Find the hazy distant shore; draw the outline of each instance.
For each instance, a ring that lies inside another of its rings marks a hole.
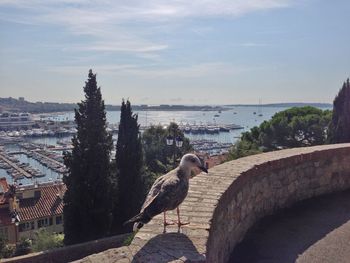
[[[291,107],[312,106],[320,108],[331,108],[333,104],[325,103],[274,103],[270,104],[241,104],[219,105],[170,105],[166,104],[160,105],[132,105],[134,111],[224,111],[235,107]],[[7,98],[0,98],[0,112],[10,111],[11,112],[28,112],[37,114],[42,113],[64,112],[73,111],[77,107],[77,103],[66,103],[44,102],[30,102],[23,99]],[[120,106],[114,105],[106,105],[106,110],[111,111],[116,111],[120,110]]]

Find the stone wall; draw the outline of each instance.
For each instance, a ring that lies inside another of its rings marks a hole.
[[[120,235],[87,242],[55,249],[44,251],[6,259],[1,259],[0,262],[5,263],[64,263],[79,259],[87,256],[93,253],[97,253],[108,249],[112,247],[116,248],[122,246],[124,241],[129,236],[124,234],[125,235]]]
[[[323,146],[280,151],[243,158],[223,165],[210,173],[227,173],[232,180],[231,182],[221,182],[227,185],[227,189],[220,198],[214,210],[207,244],[206,257],[207,262],[226,262],[235,245],[242,240],[246,232],[256,221],[265,216],[271,214],[278,209],[287,207],[298,201],[323,194],[343,190],[350,187],[350,145],[343,145]]]
[[[205,262],[216,263],[227,262],[235,245],[241,241],[250,227],[261,218],[272,213],[277,209],[286,207],[298,201],[323,194],[350,188],[350,144],[339,144],[284,150],[251,156],[228,162],[210,169],[208,175],[204,174],[198,175],[190,181],[190,188],[188,196],[181,206],[181,217],[183,221],[190,221],[189,225],[184,226],[179,229],[175,226],[168,226],[165,230],[162,225],[162,215],[157,216],[137,233],[130,246],[110,249],[101,253],[91,255],[77,262],[154,262]],[[176,220],[176,214],[168,212],[169,220]]]

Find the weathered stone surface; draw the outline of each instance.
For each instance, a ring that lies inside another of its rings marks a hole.
[[[162,216],[158,216],[140,230],[129,247],[112,249],[93,255],[76,262],[211,262],[215,263],[226,262],[234,246],[242,240],[247,231],[256,221],[280,208],[287,207],[295,202],[318,195],[350,188],[350,143],[283,150],[246,157],[214,167],[210,170],[208,175],[201,174],[192,179],[188,196],[182,205],[181,216],[182,220],[190,220],[190,224],[179,229],[175,226],[169,226],[163,235]],[[169,220],[176,220],[175,212],[169,212]]]

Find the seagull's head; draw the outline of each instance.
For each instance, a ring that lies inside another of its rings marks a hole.
[[[185,154],[182,158],[180,163],[180,167],[185,168],[192,170],[194,168],[198,168],[206,173],[208,173],[208,171],[204,166],[200,159],[194,154]]]

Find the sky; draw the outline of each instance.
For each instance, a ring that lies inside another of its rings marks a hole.
[[[0,97],[25,97],[28,101],[77,102],[83,99],[83,89],[90,67],[96,75],[105,103],[118,105],[123,98],[129,98],[132,104],[249,104],[287,102],[331,102],[344,82],[350,75],[350,44],[349,23],[350,1],[346,0],[178,0],[64,0],[60,1],[46,0],[0,0]]]

